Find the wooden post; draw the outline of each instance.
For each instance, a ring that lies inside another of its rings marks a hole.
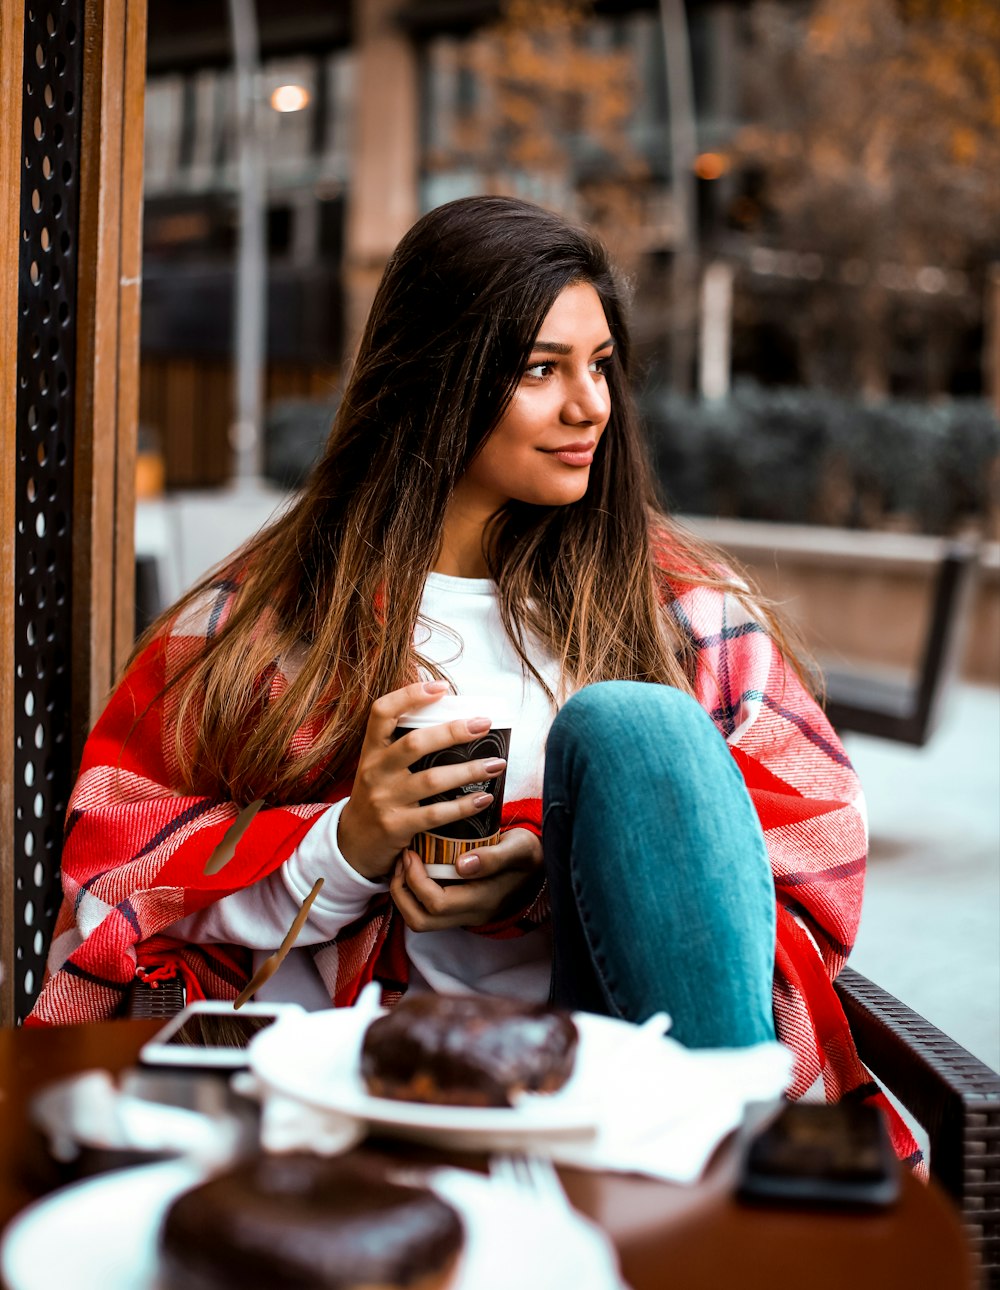
[[[983,365],[985,377],[985,392],[998,418],[1000,418],[1000,263],[992,263],[987,271],[986,290]]]
[[[0,119],[5,124],[0,134],[0,974],[0,1024],[8,1024],[13,1017],[14,907],[13,705],[14,637],[15,432],[16,400],[18,276],[20,225],[22,73],[24,32],[24,9],[21,3],[0,4]]]
[[[695,346],[695,318],[697,307],[698,238],[694,165],[697,151],[697,136],[689,28],[685,0],[659,0],[660,24],[664,50],[669,119],[671,204],[674,214],[674,232],[669,319],[671,388],[685,395],[691,391],[691,372]]]
[[[77,765],[84,740],[130,650],[134,635],[134,484],[138,404],[142,181],[146,24],[146,0],[87,0],[81,154],[74,522],[73,687],[72,719],[73,763]]]
[[[712,401],[724,400],[730,393],[732,321],[734,270],[728,262],[716,260],[706,266],[702,276],[698,366],[699,376],[698,389],[702,399]]]
[[[74,0],[49,14],[16,0],[0,5],[0,515],[0,964],[0,1025],[23,1017],[38,991],[59,897],[59,855],[65,805],[84,739],[132,645],[134,630],[134,483],[138,382],[138,347],[146,0]]]
[[[345,355],[354,352],[385,263],[394,247],[418,216],[418,96],[416,55],[411,40],[394,22],[399,0],[354,0],[357,72],[356,112],[345,251]]]

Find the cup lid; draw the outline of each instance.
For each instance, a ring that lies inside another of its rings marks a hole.
[[[493,727],[499,728],[510,725],[510,701],[499,695],[479,692],[474,694],[445,694],[421,709],[405,713],[397,720],[397,727],[424,728],[456,720],[477,717],[486,717],[490,719]]]

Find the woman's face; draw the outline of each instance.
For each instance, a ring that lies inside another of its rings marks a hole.
[[[581,499],[589,483],[590,467],[611,413],[610,393],[604,370],[614,350],[608,323],[597,291],[588,282],[567,286],[558,296],[542,324],[525,368],[505,413],[455,489],[459,506],[491,514],[511,499],[542,506],[563,506]]]

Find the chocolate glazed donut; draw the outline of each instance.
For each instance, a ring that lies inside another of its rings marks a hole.
[[[334,1160],[305,1154],[263,1155],[242,1163],[183,1194],[169,1208],[160,1237],[161,1283],[165,1290],[378,1290],[442,1290],[450,1283],[465,1236],[456,1211],[427,1188],[393,1183],[376,1159],[356,1151]]]
[[[368,1027],[362,1044],[361,1072],[370,1094],[400,1100],[456,1105],[500,1107],[509,1106],[520,1092],[554,1092],[565,1084],[573,1069],[578,1042],[578,1031],[570,1015],[547,1007],[489,996],[451,996],[424,994],[407,997]]]

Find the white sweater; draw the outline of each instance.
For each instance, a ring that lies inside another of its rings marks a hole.
[[[432,572],[427,577],[414,644],[419,654],[438,665],[460,693],[496,693],[513,715],[505,799],[541,798],[545,743],[554,712],[537,680],[523,675],[521,663],[502,626],[494,583],[487,579],[465,579]],[[346,862],[337,843],[337,829],[346,798],[321,815],[286,862],[266,878],[171,926],[170,933],[192,943],[222,942],[247,945],[254,950],[254,967],[279,944],[318,875],[326,879],[299,937],[300,946],[324,943],[363,913],[372,896],[388,890],[388,883],[369,882]],[[548,995],[551,949],[547,928],[506,940],[495,940],[458,929],[418,933],[406,929],[406,947],[410,965],[410,988],[450,992],[474,991],[544,1001]],[[256,996],[260,1000],[294,1000],[312,1009],[330,1007],[330,1000],[306,949],[295,949]],[[533,653],[533,661],[554,691],[558,674],[557,660],[539,646]]]

